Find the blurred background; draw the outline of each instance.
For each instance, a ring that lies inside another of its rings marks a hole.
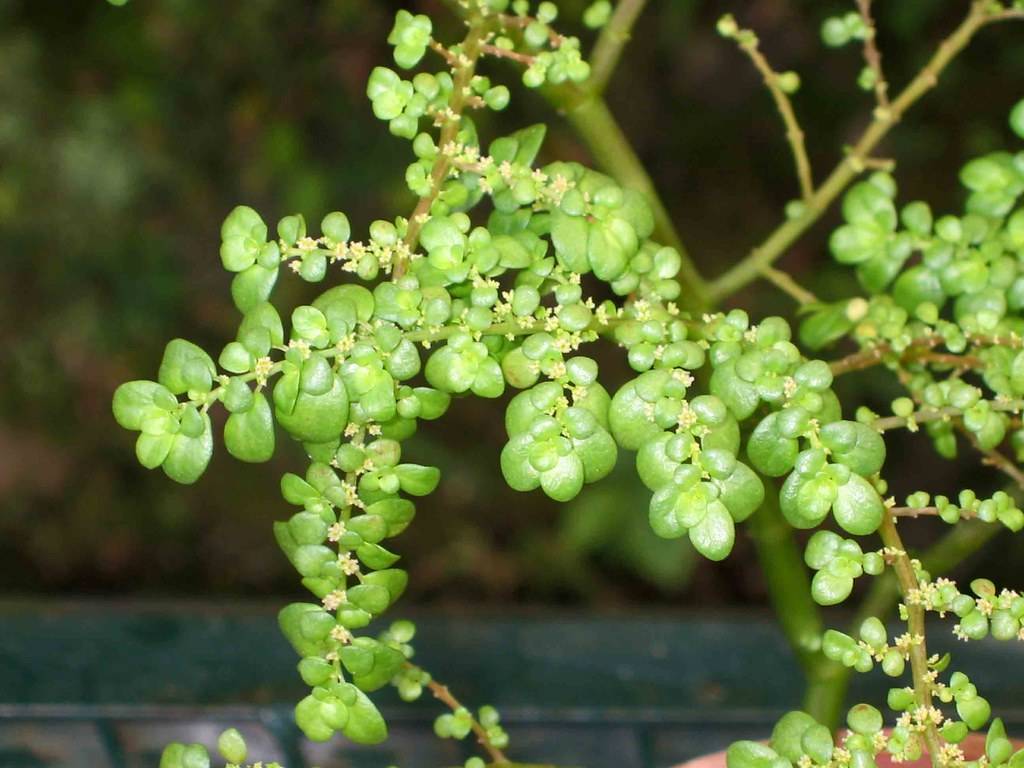
[[[136,465],[131,436],[115,426],[108,403],[118,382],[154,376],[166,339],[181,335],[217,352],[238,324],[217,254],[220,221],[237,202],[255,206],[269,222],[298,211],[314,222],[334,208],[346,211],[357,229],[411,210],[413,201],[402,180],[409,148],[373,119],[364,91],[369,69],[390,59],[385,40],[397,7],[416,8],[444,18],[436,0],[403,3],[380,0],[136,0],[121,10],[99,0],[0,0],[0,552],[0,595],[275,596],[297,592],[297,579],[272,540],[270,523],[289,514],[277,491],[279,474],[301,465],[298,447],[280,452],[269,469],[240,465],[220,451],[197,487],[181,487]],[[796,188],[777,113],[748,61],[714,33],[714,21],[727,9],[761,33],[763,48],[778,69],[797,69],[804,81],[795,102],[820,176],[863,125],[872,101],[854,85],[861,63],[859,50],[824,50],[817,33],[823,19],[849,6],[836,0],[661,0],[651,3],[609,91],[609,101],[651,171],[686,244],[708,275],[737,260],[775,225]],[[566,506],[506,489],[497,465],[505,430],[493,404],[464,399],[440,422],[423,427],[405,455],[442,466],[439,492],[420,502],[417,522],[394,544],[414,576],[405,605],[563,605],[602,610],[628,606],[759,605],[766,599],[751,546],[742,538],[726,563],[713,566],[692,555],[686,543],[657,540],[646,526],[648,494],[634,478],[631,456],[623,453],[617,473]],[[925,195],[939,211],[960,211],[959,164],[978,152],[1013,145],[1004,117],[1022,94],[1024,47],[1019,26],[987,30],[894,133],[881,154],[898,158],[902,201]],[[905,0],[878,3],[885,64],[894,86],[906,81],[963,11],[966,2]],[[923,436],[894,444],[888,473],[897,493],[923,487],[946,494],[971,483],[981,493],[1001,487],[1001,479],[962,463],[941,463]],[[834,215],[817,227],[783,263],[826,299],[856,293],[851,273],[832,265],[824,246]],[[502,129],[549,121],[551,130],[541,159],[587,159],[586,149],[539,97],[517,88]],[[1024,542],[1004,536],[987,550],[985,575],[1010,588],[1024,585],[1022,574],[999,563],[1024,557]],[[844,379],[845,395],[881,409],[897,392],[884,372]],[[792,311],[790,301],[762,283],[739,297],[755,315]],[[306,301],[308,286],[284,279],[275,298],[281,308]],[[600,359],[612,387],[628,377],[626,366],[614,350]],[[562,0],[565,19],[578,18],[584,0]],[[493,75],[514,83],[516,72],[490,63]],[[914,528],[925,537],[942,531],[939,523]]]

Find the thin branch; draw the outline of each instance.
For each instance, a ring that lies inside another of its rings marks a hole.
[[[940,44],[927,64],[891,103],[889,110],[876,115],[850,153],[815,191],[802,215],[784,222],[745,258],[709,285],[712,301],[720,301],[764,274],[764,267],[771,265],[787,251],[790,246],[814,224],[864,167],[864,161],[912,105],[937,84],[939,77],[952,60],[967,46],[977,31],[989,23],[1024,16],[1015,14],[993,12],[990,0],[973,0],[970,11],[958,27]]]
[[[481,53],[498,58],[503,58],[515,61],[528,67],[532,65],[536,59],[534,56],[503,48],[491,44],[481,45]]]
[[[750,59],[762,76],[763,80],[771,95],[786,128],[786,137],[791,149],[802,196],[805,201],[810,200],[814,192],[813,178],[809,159],[806,151],[804,133],[799,124],[789,96],[780,84],[780,74],[773,69],[765,56],[761,53],[757,36],[749,30],[738,30],[732,37],[740,48]]]
[[[901,428],[915,429],[918,424],[937,420],[950,421],[961,418],[964,414],[964,410],[951,406],[939,408],[926,407],[914,412],[909,417],[895,416],[878,418],[871,422],[871,426],[880,432]],[[990,408],[995,411],[1002,412],[1018,413],[1024,410],[1024,400],[997,401],[989,402]]]
[[[913,683],[917,706],[925,711],[932,705],[932,692],[929,680],[928,656],[925,638],[925,613],[922,606],[908,603],[906,604],[908,619],[908,628],[912,641],[909,651]],[[899,554],[895,557],[892,564],[903,597],[921,588],[908,554],[896,527],[896,518],[890,513],[886,513],[878,533],[886,547]],[[934,723],[928,722],[925,726],[924,737],[933,766],[940,766],[940,738]]]
[[[675,248],[682,258],[678,280],[682,288],[677,304],[683,309],[693,312],[706,311],[711,305],[705,281],[689,254],[649,173],[602,96],[590,91],[589,81],[581,86],[571,83],[543,87],[540,91],[552,107],[565,117],[590,152],[597,166],[624,187],[641,193],[652,209],[655,225],[652,237],[659,243]],[[503,30],[521,30],[534,21],[532,17],[499,14],[495,20]],[[443,0],[455,15],[465,18],[468,10],[457,0]],[[548,36],[553,47],[561,46],[565,38],[551,29]]]
[[[767,267],[764,273],[764,277],[795,300],[798,304],[803,305],[818,303],[818,298],[810,291],[802,286],[787,272],[771,267]]]
[[[458,134],[461,115],[466,104],[468,87],[475,73],[477,62],[482,52],[481,47],[487,33],[484,25],[476,18],[470,20],[469,30],[462,46],[462,53],[454,72],[454,86],[449,105],[448,115],[440,133],[438,145],[439,149],[430,177],[431,186],[429,192],[420,198],[408,222],[404,243],[410,252],[415,250],[420,232],[451,168],[451,158],[445,150],[455,139]],[[393,271],[393,278],[397,279],[403,275],[406,267],[405,259],[396,260]]]
[[[983,455],[983,463],[993,467],[1007,475],[1020,489],[1024,491],[1024,471],[1013,461],[995,449],[985,449],[980,445],[976,436],[959,425],[960,430],[976,450]]]
[[[618,64],[625,46],[631,39],[633,26],[646,5],[647,0],[619,0],[612,16],[601,32],[590,57],[591,75],[586,84],[588,91],[594,96],[603,94],[607,87],[608,83]]]
[[[498,14],[497,21],[501,28],[506,29],[512,28],[517,29],[523,29],[537,21],[534,17],[527,15]],[[566,41],[566,37],[555,31],[552,27],[548,26],[548,33],[549,43],[554,49],[559,47]]]
[[[874,79],[873,87],[878,108],[882,110],[889,110],[888,85],[883,72],[880,52],[877,45],[877,32],[871,9],[871,0],[856,0],[860,15],[866,29],[863,47],[863,55],[868,68],[872,71]]]
[[[486,730],[476,718],[471,716],[471,727],[479,743],[488,754],[494,764],[504,764],[510,762],[503,752],[492,744]],[[460,709],[467,709],[451,693],[448,687],[431,679],[425,684],[436,699],[443,703],[454,712]]]
[[[926,507],[891,507],[888,512],[895,517],[915,518],[941,515],[941,510],[937,507],[930,506]],[[977,516],[975,512],[961,509],[959,513],[961,519],[973,519]]]

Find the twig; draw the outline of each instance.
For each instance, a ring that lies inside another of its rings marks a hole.
[[[479,743],[488,754],[494,764],[510,762],[502,750],[492,744],[485,729],[476,718],[471,716],[471,727]],[[428,688],[435,697],[454,712],[461,709],[467,709],[451,693],[447,686],[430,679],[426,684]]]
[[[454,86],[449,105],[449,113],[439,135],[439,151],[432,170],[430,191],[419,200],[409,220],[404,241],[410,252],[415,249],[422,226],[450,170],[451,159],[444,149],[454,141],[458,133],[461,114],[466,104],[468,86],[474,75],[477,62],[482,52],[481,47],[486,31],[480,19],[470,19],[469,31],[462,45],[463,56],[455,68]],[[405,258],[395,261],[392,278],[397,279],[404,274],[406,266]]]
[[[711,307],[706,283],[689,254],[646,168],[602,96],[591,91],[592,79],[581,85],[567,83],[542,88],[541,93],[554,108],[563,115],[589,150],[597,166],[624,187],[641,193],[652,209],[655,223],[653,239],[676,249],[682,258],[678,280],[683,289],[676,303],[683,309],[693,312],[703,311]],[[502,29],[523,29],[535,20],[531,17],[499,14],[495,21]],[[468,10],[457,0],[443,0],[453,13],[465,18]],[[558,48],[566,39],[551,29],[549,36],[552,45]]]
[[[537,57],[489,44],[481,45],[481,53],[499,58],[503,58],[518,62],[528,67],[532,65]]]
[[[964,413],[962,409],[950,406],[939,408],[926,407],[914,412],[909,417],[895,416],[878,418],[871,422],[871,426],[880,432],[901,428],[913,427],[922,423],[939,420],[950,421],[962,417]],[[1024,400],[1010,400],[1005,402],[999,401],[992,401],[989,405],[992,410],[1002,412],[1018,413],[1024,409]]]
[[[866,64],[873,73],[874,79],[873,87],[878,108],[882,110],[889,110],[888,85],[883,72],[880,52],[877,45],[876,35],[877,37],[876,26],[871,11],[871,0],[856,0],[860,15],[866,29],[863,46],[863,54]]]
[[[523,29],[536,21],[534,17],[527,15],[519,16],[508,14],[499,14],[497,17],[498,24],[504,29],[510,28]],[[566,37],[555,31],[552,27],[548,26],[548,36],[550,45],[555,48],[559,47],[566,41]]]
[[[732,36],[740,49],[745,52],[760,73],[766,86],[769,90],[786,128],[786,136],[793,156],[802,197],[806,201],[810,200],[814,192],[814,186],[810,162],[806,151],[804,133],[799,124],[789,96],[780,85],[780,75],[773,69],[765,56],[761,53],[757,36],[751,30],[739,30]]]
[[[976,436],[959,425],[960,430],[976,450],[982,454],[984,463],[997,469],[1010,477],[1020,489],[1024,490],[1024,471],[1013,461],[995,449],[985,449],[980,445]]]
[[[941,74],[955,56],[965,48],[978,30],[989,23],[1009,19],[1024,18],[1024,14],[992,13],[990,0],[973,0],[970,10],[959,26],[940,44],[927,64],[891,103],[889,110],[875,116],[850,153],[815,191],[802,215],[784,222],[745,258],[711,283],[709,288],[712,301],[718,301],[734,293],[745,285],[763,275],[764,267],[771,265],[787,251],[790,246],[816,222],[864,166],[864,160],[913,104],[936,85]]]
[[[586,86],[592,95],[603,94],[613,73],[619,62],[625,46],[630,41],[633,26],[646,5],[647,0],[619,0],[612,16],[601,32],[590,57],[591,75]]]
[[[458,57],[450,50],[440,42],[432,38],[429,40],[429,47],[436,53],[443,58],[450,68],[454,68],[458,66]]]
[[[917,508],[913,507],[893,507],[889,509],[890,514],[896,517],[917,518],[923,516],[938,516],[942,513],[938,507],[930,506]],[[959,513],[961,519],[973,519],[977,516],[975,512],[961,509]]]
[[[818,298],[810,291],[799,284],[789,273],[769,266],[765,269],[764,277],[790,296],[800,305],[804,305],[818,303]]]
[[[914,691],[918,708],[926,712],[932,703],[932,692],[928,677],[928,657],[925,638],[925,613],[923,607],[907,602],[908,629],[912,640],[909,650]],[[889,550],[899,553],[894,559],[892,564],[903,598],[921,588],[896,526],[896,518],[890,513],[885,513],[879,532],[882,541]],[[924,737],[932,763],[937,767],[940,763],[940,740],[935,723],[925,722]]]

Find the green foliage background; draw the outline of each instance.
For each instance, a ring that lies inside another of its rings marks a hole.
[[[263,470],[239,465],[220,453],[200,485],[185,489],[137,467],[127,434],[116,428],[108,408],[117,382],[154,373],[165,340],[178,334],[214,349],[233,334],[236,319],[217,254],[219,224],[232,205],[244,201],[273,217],[301,211],[313,222],[335,207],[347,211],[356,228],[413,207],[404,183],[405,147],[373,119],[363,90],[370,69],[389,55],[384,40],[398,7],[429,8],[440,19],[439,3],[372,0],[138,0],[119,10],[97,0],[0,0],[0,471],[0,592],[257,593],[292,589],[289,569],[270,535],[270,521],[283,516],[276,480],[292,459],[284,452]],[[778,118],[749,63],[714,33],[714,20],[727,9],[761,32],[764,48],[780,69],[796,68],[805,83],[795,102],[822,168],[863,123],[871,102],[853,86],[861,62],[853,51],[827,52],[818,41],[818,25],[843,4],[818,0],[660,0],[651,3],[610,91],[610,100],[657,182],[691,252],[710,275],[739,259],[777,220],[795,188]],[[683,542],[656,539],[646,523],[646,499],[631,471],[620,471],[566,507],[506,490],[496,463],[504,434],[500,410],[483,401],[465,401],[409,447],[443,468],[442,488],[422,503],[416,525],[398,542],[419,600],[438,602],[554,600],[605,606],[634,601],[750,602],[763,597],[752,550],[742,541],[725,565],[696,564]],[[1008,143],[1003,115],[1022,94],[1024,47],[1019,26],[988,30],[896,132],[885,151],[900,160],[897,174],[907,198],[926,196],[940,212],[960,201],[956,172],[964,158]],[[891,81],[911,75],[961,10],[941,0],[878,2],[881,41]],[[972,480],[969,461],[953,470],[935,460],[925,438],[910,438],[889,459],[905,464],[889,474],[913,487],[994,489],[998,479]],[[588,159],[571,132],[536,95],[519,93],[505,119],[509,129],[541,120],[551,123],[545,158]],[[825,298],[840,295],[851,275],[825,257],[823,225],[785,262]],[[787,309],[789,300],[761,284],[743,297],[754,315]],[[893,397],[883,375],[855,380],[878,406]],[[287,280],[280,295],[301,303],[304,287]],[[994,573],[990,557],[984,574],[1013,588],[1014,573]],[[601,361],[603,370],[627,372],[614,352]]]

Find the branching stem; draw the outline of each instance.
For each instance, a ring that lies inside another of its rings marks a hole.
[[[908,629],[912,640],[909,651],[915,698],[919,710],[925,712],[932,706],[932,692],[928,677],[928,657],[926,643],[925,611],[922,606],[907,602],[906,607],[908,618]],[[887,512],[883,519],[879,534],[885,546],[895,553],[892,563],[901,594],[905,597],[921,587],[896,526],[896,517]],[[936,768],[940,766],[941,741],[935,723],[926,720],[924,738],[932,763]]]
[[[509,764],[509,760],[503,752],[492,743],[485,728],[476,718],[471,716],[471,726],[479,744],[488,754],[493,764]],[[469,711],[450,691],[448,687],[432,679],[425,684],[435,698],[454,712],[463,709]],[[411,664],[406,665],[411,668],[416,668]]]
[[[813,175],[805,144],[805,136],[794,111],[791,100],[781,84],[780,74],[774,70],[759,48],[759,39],[751,32],[743,30],[735,36],[738,46],[750,59],[759,72],[775,103],[786,129],[786,136],[793,156],[802,198],[808,202],[814,193]]]
[[[415,250],[422,227],[450,171],[451,158],[444,148],[455,141],[459,131],[462,113],[466,103],[468,87],[475,73],[477,62],[482,53],[482,45],[487,33],[485,26],[478,18],[471,17],[469,21],[469,31],[462,45],[462,50],[454,70],[454,86],[449,105],[449,112],[441,129],[438,145],[439,150],[430,175],[430,191],[420,198],[409,220],[404,241],[410,252]],[[405,259],[397,259],[393,271],[393,279],[398,280],[404,273],[407,265]]]
[[[1013,18],[1019,18],[1018,14],[1009,15],[1005,12],[993,12],[991,0],[973,0],[969,12],[961,23],[938,47],[927,64],[891,103],[888,110],[877,110],[873,120],[847,155],[808,199],[803,214],[786,221],[778,227],[746,257],[709,285],[711,299],[716,302],[721,301],[764,274],[764,268],[770,266],[786,252],[792,244],[814,224],[856,176],[864,170],[866,161],[874,149],[913,104],[937,84],[939,77],[952,60],[967,46],[977,32],[988,23]]]
[[[874,82],[873,86],[878,110],[889,110],[888,84],[885,78],[882,66],[881,55],[877,45],[877,32],[871,9],[872,0],[857,0],[858,10],[867,31],[863,43],[863,55],[866,64],[873,74]]]
[[[800,306],[818,303],[818,299],[815,294],[801,285],[787,272],[770,266],[765,268],[764,277],[796,301]]]

